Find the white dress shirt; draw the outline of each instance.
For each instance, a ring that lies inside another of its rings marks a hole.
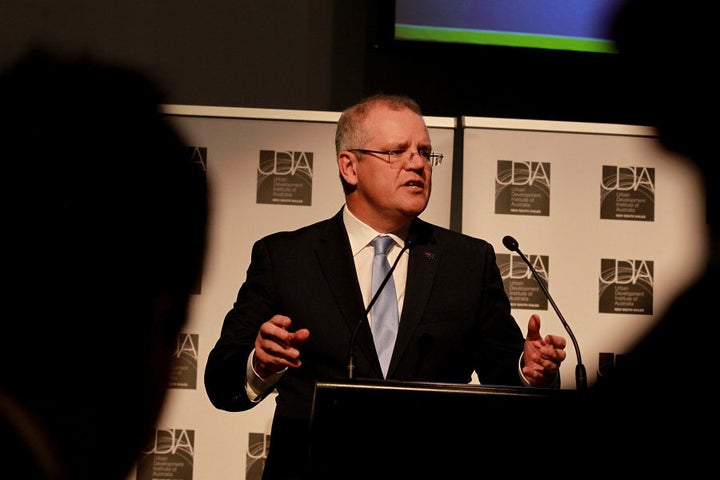
[[[345,205],[343,212],[343,219],[348,234],[354,261],[364,303],[366,309],[371,299],[372,264],[374,253],[372,241],[377,235],[386,234],[395,239],[395,243],[387,253],[388,260],[392,266],[402,249],[407,231],[395,232],[378,232],[355,217]],[[246,391],[251,401],[260,401],[282,376],[286,368],[264,379],[259,376],[252,366],[254,350],[249,354],[246,370]],[[405,250],[393,273],[393,278],[398,298],[398,311],[401,315],[405,291],[409,251]],[[371,314],[368,314],[368,321],[372,324]]]

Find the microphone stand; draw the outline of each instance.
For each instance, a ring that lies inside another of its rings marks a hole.
[[[517,241],[513,237],[507,236],[503,238],[503,243],[508,249],[517,253],[530,269],[536,281],[553,308],[571,339],[575,350],[576,356],[578,362],[575,370],[576,384],[577,390],[582,391],[587,390],[587,378],[585,366],[583,365],[580,350],[576,338],[568,324],[558,308],[541,278],[535,269],[520,249]]]

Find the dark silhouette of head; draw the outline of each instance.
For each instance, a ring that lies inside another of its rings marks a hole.
[[[699,0],[629,0],[621,5],[614,20],[611,33],[621,60],[623,75],[618,79],[629,92],[628,98],[636,102],[631,108],[639,108],[648,125],[656,127],[659,140],[669,150],[683,155],[699,169],[706,183],[713,177],[716,163],[715,155],[717,130],[713,115],[718,104],[718,88],[720,76],[715,65],[719,43],[716,22],[706,3]],[[708,219],[715,232],[720,233],[717,188],[708,188]]]
[[[4,179],[2,210],[5,242],[3,264],[5,276],[1,391],[11,417],[39,435],[48,441],[35,440],[38,467],[59,459],[59,464],[46,469],[69,476],[50,475],[46,478],[84,478],[124,479],[147,441],[164,403],[172,353],[187,317],[189,303],[200,282],[204,258],[208,209],[208,196],[204,168],[190,158],[186,144],[159,111],[163,95],[151,81],[132,69],[85,59],[68,59],[37,52],[20,61],[0,76],[0,143],[2,147]]]

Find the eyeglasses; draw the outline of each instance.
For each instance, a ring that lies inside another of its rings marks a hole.
[[[414,155],[420,156],[426,164],[432,167],[437,166],[441,164],[444,156],[442,153],[438,153],[423,149],[413,152],[411,150],[401,149],[382,151],[356,148],[352,148],[347,151],[362,153],[366,154],[387,155],[387,162],[391,168],[397,169],[402,168],[409,162],[411,161]]]

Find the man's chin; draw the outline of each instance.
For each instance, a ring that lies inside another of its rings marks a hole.
[[[413,202],[405,207],[402,212],[409,221],[410,220],[420,215],[426,208],[428,203],[424,200],[421,202]]]

